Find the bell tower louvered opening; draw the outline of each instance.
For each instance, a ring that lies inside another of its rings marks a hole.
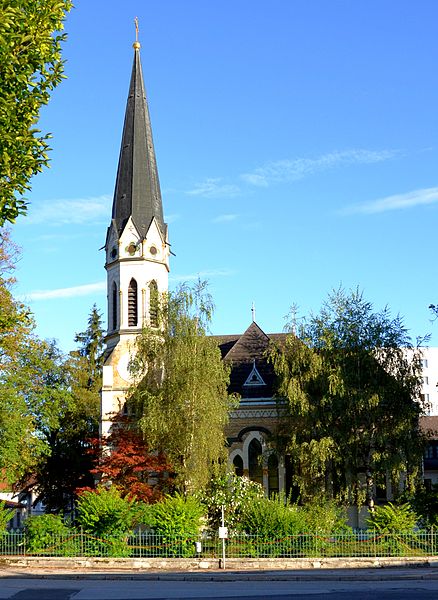
[[[149,283],[149,318],[151,327],[158,327],[158,289],[157,282],[154,280]]]
[[[138,296],[137,292],[138,288],[137,283],[135,279],[131,279],[128,289],[128,327],[134,327],[138,325]]]

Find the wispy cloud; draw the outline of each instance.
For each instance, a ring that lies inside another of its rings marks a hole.
[[[111,199],[109,195],[103,195],[101,196],[88,198],[47,200],[32,204],[27,217],[23,220],[23,224],[32,225],[41,224],[58,225],[75,224],[94,223],[105,217],[109,221],[111,208]]]
[[[180,218],[180,215],[175,213],[171,213],[173,214],[165,214],[164,217],[165,222],[168,224],[174,223],[176,221]]]
[[[361,214],[373,214],[396,210],[402,210],[412,208],[417,206],[433,204],[438,202],[438,186],[432,188],[428,188],[416,190],[402,194],[393,195],[382,198],[366,203],[354,205],[345,208],[341,214],[363,213]]]
[[[49,290],[36,290],[21,296],[21,299],[27,301],[34,301],[76,297],[94,294],[106,291],[106,281],[72,287]]]
[[[240,193],[240,188],[236,185],[223,182],[222,178],[208,178],[205,180],[195,185],[194,188],[185,192],[188,195],[194,196],[215,197],[234,197]]]
[[[177,275],[169,276],[169,281],[175,282],[194,281],[200,279],[222,277],[226,277],[231,276],[235,274],[234,270],[227,269],[223,268],[225,269],[207,270],[198,272],[184,275]]]
[[[267,187],[272,183],[279,183],[298,180],[318,172],[326,171],[348,165],[376,163],[391,159],[400,154],[398,150],[383,150],[377,151],[361,149],[354,149],[352,150],[331,152],[314,158],[303,158],[287,159],[270,162],[260,167],[249,173],[245,173],[240,176],[242,180],[251,185],[262,187]]]
[[[222,214],[212,219],[212,223],[216,223],[220,224],[223,223],[227,223],[235,220],[239,217],[238,216],[237,214]]]

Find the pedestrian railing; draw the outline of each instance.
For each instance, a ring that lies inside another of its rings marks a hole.
[[[262,535],[233,534],[225,541],[226,557],[231,558],[288,558],[325,557],[385,557],[404,556],[417,557],[438,555],[438,533],[434,530],[418,531],[411,533],[380,533],[370,530],[329,535],[315,533],[278,537],[270,537]],[[25,531],[10,531],[0,536],[0,556],[60,556],[75,557],[98,556],[102,557],[175,558],[220,558],[222,554],[222,540],[215,534],[204,533],[199,539],[177,536],[164,536],[149,532],[143,532],[124,537],[97,537],[81,532],[73,532],[69,535],[47,534],[37,539],[27,536]]]

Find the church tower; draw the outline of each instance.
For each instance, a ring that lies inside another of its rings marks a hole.
[[[157,325],[156,303],[158,296],[168,290],[169,252],[167,225],[164,221],[160,187],[147,100],[144,87],[140,56],[140,45],[138,40],[133,44],[134,56],[120,151],[112,210],[112,218],[107,233],[105,247],[108,307],[107,312],[106,360],[103,369],[103,384],[101,398],[101,434],[107,434],[114,414],[124,411],[126,394],[131,382],[128,366],[136,338],[145,324],[153,327]]]

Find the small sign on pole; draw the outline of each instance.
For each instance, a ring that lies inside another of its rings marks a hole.
[[[224,507],[222,504],[221,509],[221,525],[219,528],[219,539],[222,539],[222,568],[225,569],[225,541],[228,537],[228,529],[225,525],[224,518]]]
[[[227,539],[228,537],[228,528],[224,526],[220,526],[218,536],[219,534],[219,539]]]

